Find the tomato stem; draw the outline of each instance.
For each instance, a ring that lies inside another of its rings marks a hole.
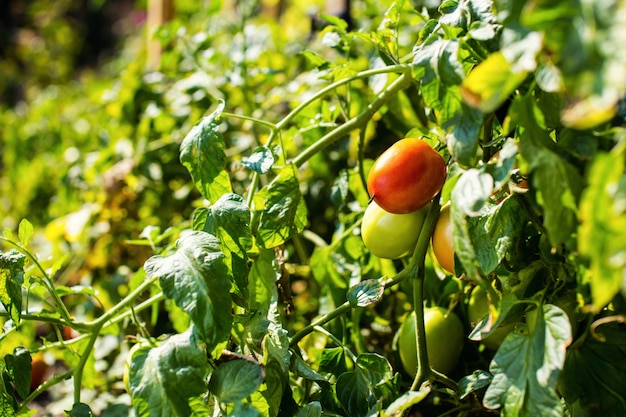
[[[408,86],[412,81],[410,73],[410,66],[398,66],[403,69],[402,75],[394,81],[384,90],[379,95],[376,99],[367,106],[365,110],[345,123],[329,132],[310,146],[301,152],[298,156],[293,159],[293,163],[298,167],[302,165],[312,157],[321,151],[326,147],[343,137],[353,130],[361,127],[366,124],[381,107],[389,101],[400,91]]]
[[[433,200],[429,209],[408,268],[412,275],[414,312],[416,316],[415,325],[415,329],[417,352],[417,371],[410,390],[416,391],[422,384],[431,378],[432,374],[429,363],[427,349],[424,316],[424,293],[425,259],[431,237],[435,227],[440,211],[440,193]]]

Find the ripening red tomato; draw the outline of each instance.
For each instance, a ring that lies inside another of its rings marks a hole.
[[[48,371],[49,366],[45,359],[43,352],[39,352],[33,356],[31,360],[31,374],[30,391],[32,392],[36,389],[45,381],[46,375]]]
[[[415,138],[406,138],[398,141],[381,154],[372,167],[368,175],[367,184],[369,194],[378,205],[388,212],[396,214],[403,214],[413,212],[423,207],[434,198],[441,189],[445,181],[446,175],[446,165],[441,155],[425,141]]]
[[[446,205],[441,210],[432,237],[432,246],[435,257],[443,269],[452,274],[454,274],[454,254],[452,228],[450,213],[450,206]]]

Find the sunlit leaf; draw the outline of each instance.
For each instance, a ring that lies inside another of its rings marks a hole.
[[[385,411],[387,415],[392,416],[401,415],[400,413],[410,409],[415,405],[422,401],[430,394],[431,390],[430,386],[426,385],[418,391],[408,391],[403,394],[393,401]]]
[[[209,415],[205,405],[199,399],[205,394],[207,389],[205,378],[208,371],[208,364],[205,350],[200,347],[194,333],[191,329],[184,333],[171,336],[156,347],[142,346],[135,351],[131,359],[129,373],[129,383],[131,391],[132,403],[139,416],[146,417],[185,417],[204,412],[204,415]]]
[[[466,102],[473,107],[477,108],[486,113],[492,112],[498,108],[525,79],[528,73],[524,71],[516,73],[512,71],[510,64],[504,56],[502,52],[495,52],[489,56],[486,60],[477,65],[464,80],[461,91]]]
[[[249,157],[243,159],[241,163],[246,167],[260,174],[265,174],[270,171],[274,163],[275,158],[271,150],[265,146],[261,146],[254,149]]]
[[[220,242],[220,246],[225,256],[225,261],[233,275],[235,301],[245,307],[245,301],[248,297],[248,287],[247,278],[248,274],[247,253],[252,247],[253,238],[250,228],[250,212],[246,203],[242,197],[233,193],[226,193],[208,208],[201,207],[195,211],[193,217],[193,230],[201,230],[216,236]]]
[[[514,247],[522,232],[521,211],[518,201],[513,198],[507,198],[498,204],[489,204],[484,206],[478,215],[467,216],[464,212],[468,208],[461,206],[463,199],[457,196],[456,189],[453,193],[453,203],[451,207],[451,216],[453,224],[453,243],[456,255],[467,272],[474,276],[473,272],[475,267],[479,267],[483,274],[488,274],[495,270],[510,249]]]
[[[384,288],[380,280],[370,279],[361,282],[355,286],[350,288],[347,295],[347,298],[352,307],[365,307],[374,303],[380,300],[383,294]]]
[[[571,341],[571,327],[566,313],[554,305],[546,305],[540,310],[534,310],[534,314],[528,316],[529,330],[527,334],[513,333],[508,335],[492,360],[489,370],[494,377],[486,392],[483,401],[484,406],[491,409],[501,408],[501,416],[535,415],[559,417],[563,415],[561,401],[556,391],[557,382],[565,361],[566,348]]]
[[[454,189],[452,196],[457,206],[461,208],[466,215],[471,216],[479,216],[492,193],[494,186],[494,180],[492,176],[478,169],[470,169],[462,174],[458,180]]]
[[[27,219],[22,219],[19,224],[18,231],[19,238],[21,243],[24,247],[28,246],[34,231],[33,226]]]
[[[209,390],[218,397],[221,402],[229,403],[242,400],[250,395],[257,390],[263,381],[263,371],[259,365],[243,359],[238,359],[221,363],[213,373],[209,382]]]
[[[472,374],[464,377],[459,381],[459,392],[460,400],[475,392],[481,389],[486,387],[490,384],[492,380],[492,376],[489,372],[481,370],[475,370]]]
[[[295,234],[302,232],[307,224],[307,209],[300,190],[296,167],[291,164],[284,167],[276,178],[266,187],[257,193],[255,197],[255,210],[260,210],[260,216],[258,234],[259,239],[264,248],[270,248],[278,246],[284,243]]]
[[[608,304],[624,285],[624,278],[626,274],[626,236],[624,232],[626,228],[626,176],[624,172],[624,145],[610,153],[596,154],[587,177],[589,183],[582,196],[580,206],[580,224],[578,239],[578,247],[581,255],[589,259],[589,272],[585,278],[590,282],[593,305],[596,311]]]
[[[11,250],[7,252],[0,252],[0,300],[12,319],[17,325],[20,321],[22,310],[22,285],[24,282],[24,265],[26,258],[23,254],[15,250]]]
[[[224,255],[221,251],[220,244],[214,236],[204,232],[193,232],[178,240],[176,252],[166,257],[160,256],[154,256],[146,261],[144,268],[148,277],[158,277],[165,296],[174,300],[179,307],[189,315],[202,339],[207,343],[210,352],[216,345],[229,337],[232,319],[230,293],[231,285],[227,267],[224,262]]]
[[[218,128],[219,124],[218,120],[225,105],[221,102],[217,110],[204,118],[192,128],[183,141],[180,148],[180,162],[188,169],[197,188],[206,199],[212,202],[217,201],[222,195],[231,191],[231,184],[228,174],[225,170],[226,159],[224,139]]]

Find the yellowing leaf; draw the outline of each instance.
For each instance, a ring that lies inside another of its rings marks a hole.
[[[500,51],[492,54],[484,61],[475,67],[468,75],[462,83],[461,94],[467,104],[486,113],[491,112],[498,108],[519,85],[523,82],[527,75],[526,71],[513,72],[511,65]]]

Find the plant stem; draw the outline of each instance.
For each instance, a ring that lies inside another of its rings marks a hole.
[[[417,352],[417,371],[411,388],[412,392],[416,390],[432,376],[428,358],[426,339],[424,316],[424,295],[425,259],[431,237],[435,227],[440,211],[440,197],[438,194],[432,202],[425,220],[412,257],[408,269],[413,277],[413,299],[415,316],[415,328]]]
[[[342,79],[327,86],[319,91],[307,100],[299,105],[288,114],[280,121],[276,125],[277,130],[284,128],[296,115],[313,102],[318,99],[331,92],[342,85],[350,83],[355,80],[367,78],[376,75],[388,73],[397,73],[410,74],[412,66],[409,64],[400,64],[402,65],[389,66],[360,72],[350,77]]]
[[[106,323],[122,309],[131,304],[134,300],[157,280],[157,276],[146,280],[142,283],[117,304],[97,319],[85,324],[92,329],[86,346],[81,353],[79,362],[74,370],[74,402],[79,404],[82,384],[82,378],[85,366],[100,332]]]
[[[381,107],[391,100],[398,92],[409,86],[412,81],[410,73],[410,66],[401,66],[405,69],[400,77],[393,82],[384,90],[379,95],[375,100],[368,105],[364,111],[337,128],[332,130],[306,149],[293,159],[293,163],[298,167],[302,165],[312,157],[321,151],[326,147],[338,140],[353,130],[361,127],[365,125]]]
[[[71,377],[73,371],[71,370],[61,374],[56,374],[44,382],[24,399],[17,410],[15,415],[19,415],[26,410],[26,408],[30,402],[31,402],[42,393],[50,387],[62,381]]]
[[[413,382],[411,386],[411,391],[417,390],[430,376],[430,368],[427,349],[425,328],[424,313],[423,291],[424,275],[424,268],[417,268],[416,275],[413,284],[414,311],[415,317],[415,329],[417,352],[417,371]]]
[[[276,130],[276,124],[257,118],[249,116],[243,115],[227,112],[222,112],[220,117],[225,118],[233,118],[251,122],[255,124],[261,125],[271,130],[272,131]]]
[[[55,289],[54,283],[51,278],[43,268],[34,255],[27,249],[21,245],[7,238],[0,236],[0,241],[3,241],[13,246],[30,259],[33,264],[40,270],[44,278],[45,286],[50,295],[52,296],[62,317],[69,322],[71,318],[70,314],[65,305],[59,296]]]
[[[334,310],[317,319],[313,321],[293,335],[290,341],[290,347],[295,347],[300,340],[313,331],[316,327],[321,326],[346,313],[351,310],[351,304],[347,301],[340,306]]]

